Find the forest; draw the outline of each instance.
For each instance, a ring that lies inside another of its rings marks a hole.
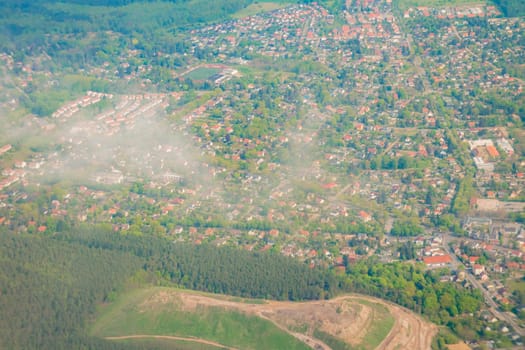
[[[521,0],[494,0],[494,1],[502,10],[505,15],[509,17],[521,16],[525,15],[525,3]]]
[[[62,242],[45,237],[6,234],[0,233],[0,242],[0,316],[0,349],[70,349],[74,348],[107,349],[120,349],[117,345],[88,337],[83,331],[86,320],[94,313],[97,304],[108,299],[134,271],[140,268],[139,259],[129,254],[94,249],[79,245]]]
[[[231,248],[174,244],[166,239],[146,236],[121,235],[91,228],[56,236],[16,235],[6,232],[0,232],[0,315],[0,349],[119,349],[118,345],[91,338],[85,332],[86,322],[94,315],[97,305],[114,300],[115,296],[124,289],[137,287],[137,283],[164,284],[196,290],[258,298],[297,300],[328,298],[337,291],[337,280],[330,271],[310,268],[306,265],[295,260],[278,255],[253,253]]]
[[[345,282],[343,289],[379,297],[391,301],[427,316],[431,320],[439,324],[454,324],[456,316],[476,312],[482,304],[482,295],[477,291],[468,289],[449,283],[439,282],[443,271],[425,271],[423,266],[399,263],[379,264],[372,258],[347,267],[348,277]]]
[[[89,230],[80,235],[65,235],[60,238],[72,243],[79,243],[92,248],[131,253],[145,261],[144,268],[148,271],[155,272],[165,280],[188,289],[253,298],[263,298],[279,300],[312,300],[332,297],[338,289],[336,278],[329,271],[318,268],[311,269],[303,263],[276,253],[267,253],[249,252],[230,247],[219,248],[209,245],[197,245],[178,243],[172,243],[161,237],[125,235]]]
[[[219,247],[208,245],[197,246],[171,242],[163,237],[120,234],[92,226],[78,228],[73,231],[49,235],[15,235],[5,231],[0,234],[0,261],[3,267],[0,271],[0,315],[0,348],[39,349],[83,348],[90,349],[118,349],[118,345],[91,338],[85,332],[86,322],[94,315],[97,305],[112,301],[122,291],[146,285],[169,285],[195,290],[253,298],[264,298],[278,300],[311,300],[327,298],[343,293],[355,292],[378,297],[400,304],[452,329],[462,329],[458,323],[465,322],[461,316],[478,310],[482,301],[480,294],[455,284],[440,282],[440,273],[425,271],[421,265],[381,264],[372,258],[352,265],[347,264],[347,274],[337,274],[328,269],[310,267],[302,262],[273,253],[248,252],[231,247]]]
[[[97,51],[105,46],[103,41],[100,47],[96,42],[86,43],[85,38],[88,33],[102,33],[109,31],[127,36],[134,36],[144,39],[143,44],[152,43],[159,49],[168,49],[175,42],[170,38],[180,28],[223,19],[250,4],[252,0],[216,0],[212,2],[204,0],[180,1],[127,1],[123,0],[91,1],[19,1],[7,0],[0,3],[0,28],[1,48],[5,51],[16,51],[20,55],[39,51],[45,49],[50,56],[60,58],[56,54],[60,52],[75,53],[86,57],[78,57],[80,62],[93,58]],[[79,47],[80,41],[84,41],[85,47]]]

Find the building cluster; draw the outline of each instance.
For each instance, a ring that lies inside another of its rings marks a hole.
[[[74,114],[78,112],[82,108],[95,104],[99,102],[104,98],[112,99],[114,95],[110,94],[101,93],[90,91],[88,91],[86,95],[74,101],[68,103],[61,107],[56,111],[52,115],[53,118],[60,118],[65,119],[70,117]]]

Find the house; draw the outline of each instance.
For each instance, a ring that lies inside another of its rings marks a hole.
[[[470,256],[469,258],[468,256],[468,261],[471,265],[476,263],[476,262],[479,258],[479,256]]]
[[[372,216],[368,213],[364,211],[360,211],[359,213],[359,217],[365,222],[368,222],[372,220]]]
[[[11,144],[7,144],[5,145],[0,148],[0,155],[1,155],[7,152],[12,149],[12,145]]]
[[[337,187],[337,183],[333,182],[329,182],[331,183],[327,183],[322,185],[323,189],[332,189],[336,187]]]
[[[478,264],[474,264],[472,268],[474,275],[478,276],[485,272],[485,267],[482,265]]]
[[[488,145],[487,144],[486,149],[491,158],[495,158],[499,157],[499,153],[497,149],[492,145]]]
[[[425,238],[423,237],[417,237],[414,241],[415,246],[418,247],[423,247],[425,244]]]
[[[424,256],[423,261],[427,267],[431,268],[438,267],[442,267],[447,265],[451,263],[452,261],[450,255],[438,255],[436,256],[431,256],[425,257]]]
[[[309,251],[307,255],[308,257],[312,258],[317,257],[318,254],[316,250],[314,249],[313,249]]]

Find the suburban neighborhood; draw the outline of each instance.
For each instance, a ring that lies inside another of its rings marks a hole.
[[[237,247],[254,252],[274,252],[306,262],[310,267],[327,267],[339,273],[362,260],[375,257],[383,263],[423,264],[426,269],[440,271],[442,281],[481,291],[489,314],[483,314],[484,322],[497,325],[513,346],[522,347],[525,334],[525,297],[516,286],[525,277],[525,148],[523,78],[525,20],[505,17],[497,7],[485,2],[456,6],[396,8],[390,0],[349,0],[343,12],[335,13],[315,2],[280,6],[273,10],[190,29],[185,43],[170,51],[157,50],[151,60],[137,43],[111,59],[99,53],[104,62],[90,67],[89,74],[115,89],[90,83],[90,88],[60,102],[44,117],[36,109],[22,118],[5,120],[15,132],[0,133],[0,225],[16,232],[51,235],[78,224],[101,224],[120,234],[168,236],[172,241]],[[45,68],[46,54],[23,61],[8,52],[0,53],[0,68],[25,89],[18,91],[6,80],[1,83],[6,95],[0,101],[0,110],[15,114],[23,107],[24,96],[36,85],[51,89],[66,79]]]

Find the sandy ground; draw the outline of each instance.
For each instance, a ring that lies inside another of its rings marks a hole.
[[[379,316],[374,308],[358,301],[364,300],[386,306],[396,322],[387,336],[377,348],[383,350],[404,349],[423,350],[430,349],[432,339],[437,332],[437,326],[426,321],[409,310],[383,300],[359,295],[350,295],[342,296],[329,300],[302,302],[289,302],[267,301],[262,304],[256,304],[240,302],[238,298],[224,297],[214,297],[173,290],[159,290],[152,295],[139,305],[139,310],[145,311],[150,308],[156,308],[160,305],[171,305],[181,310],[192,311],[202,307],[222,307],[255,315],[269,320],[279,327],[315,349],[330,349],[330,347],[314,337],[312,332],[315,328],[332,335],[352,345],[357,345],[361,343],[374,319]]]

